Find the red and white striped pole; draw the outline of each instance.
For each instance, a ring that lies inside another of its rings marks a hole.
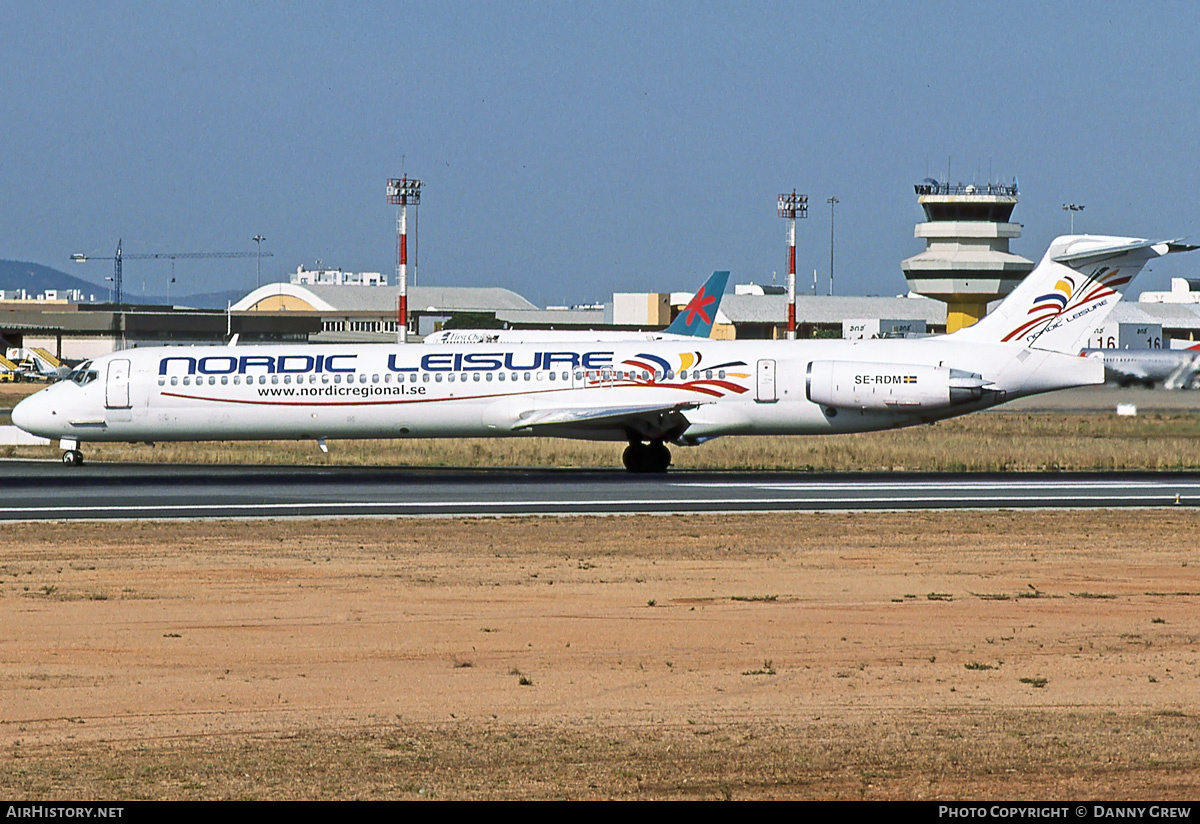
[[[795,283],[796,275],[795,263],[796,229],[796,219],[807,217],[807,195],[799,195],[794,191],[779,195],[777,203],[777,214],[788,221],[787,237],[788,251],[788,296],[786,338],[793,341],[796,335]]]
[[[398,326],[397,343],[406,343],[408,319],[407,306],[407,206],[403,201],[398,208],[397,227],[398,258],[397,271],[397,279],[399,290],[397,313]]]
[[[795,288],[796,277],[795,266],[795,219],[789,220],[788,231],[788,279],[787,283],[788,295],[787,324],[787,339],[794,340],[796,336],[796,321]]]
[[[388,203],[398,206],[397,223],[397,280],[399,291],[397,302],[397,343],[407,343],[408,319],[407,290],[407,205],[411,204],[415,205],[419,204],[422,181],[404,176],[400,179],[389,179],[387,190]]]

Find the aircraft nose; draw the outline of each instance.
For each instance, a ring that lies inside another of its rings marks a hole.
[[[46,421],[44,420],[46,409],[45,399],[41,397],[40,392],[19,402],[12,410],[11,417],[13,424],[30,434],[41,435],[39,423],[44,425]]]

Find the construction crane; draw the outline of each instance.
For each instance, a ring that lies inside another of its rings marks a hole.
[[[82,263],[92,260],[114,260],[114,274],[112,278],[115,295],[115,301],[119,306],[123,301],[122,272],[122,261],[126,259],[170,259],[172,263],[172,283],[174,272],[174,263],[176,259],[192,259],[272,257],[272,252],[195,252],[173,253],[150,253],[122,255],[122,242],[119,238],[115,256],[97,256],[80,253],[72,254],[70,259],[75,262]]]

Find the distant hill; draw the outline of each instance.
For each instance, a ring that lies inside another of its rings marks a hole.
[[[224,310],[227,306],[240,300],[248,294],[248,290],[229,290],[218,292],[197,294],[184,296],[177,296],[173,298],[173,303],[178,306],[209,309],[219,309]],[[166,298],[154,298],[153,300],[165,304]],[[152,302],[152,299],[148,296],[145,302]]]
[[[99,300],[107,299],[107,285],[102,286],[44,265],[28,262],[5,260],[0,260],[0,290],[19,289],[23,288],[33,296],[48,289],[77,289],[86,294],[95,294]]]
[[[85,295],[94,295],[99,303],[109,298],[109,283],[97,284],[44,265],[23,261],[0,260],[0,290],[25,289],[32,298],[48,289],[77,289]],[[128,303],[164,305],[170,302],[182,306],[210,309],[224,309],[231,302],[236,302],[246,295],[246,290],[231,290],[191,295],[172,295],[169,301],[165,295],[143,295],[132,290],[130,280],[125,278],[126,297]]]

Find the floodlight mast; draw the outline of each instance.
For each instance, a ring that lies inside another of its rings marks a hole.
[[[1062,204],[1062,210],[1070,212],[1070,234],[1075,235],[1074,225],[1075,213],[1083,210],[1087,207],[1083,205],[1072,203],[1067,204]]]
[[[407,288],[407,205],[419,205],[422,181],[404,176],[400,179],[388,179],[387,196],[388,203],[397,206],[397,279],[399,287],[399,294],[397,304],[397,343],[406,343],[408,327]]]
[[[779,194],[777,201],[777,215],[787,220],[788,268],[788,282],[787,339],[792,340],[796,338],[795,307],[795,289],[796,271],[795,267],[796,223],[797,218],[803,219],[807,217],[807,195],[799,194],[794,190],[790,193]]]

